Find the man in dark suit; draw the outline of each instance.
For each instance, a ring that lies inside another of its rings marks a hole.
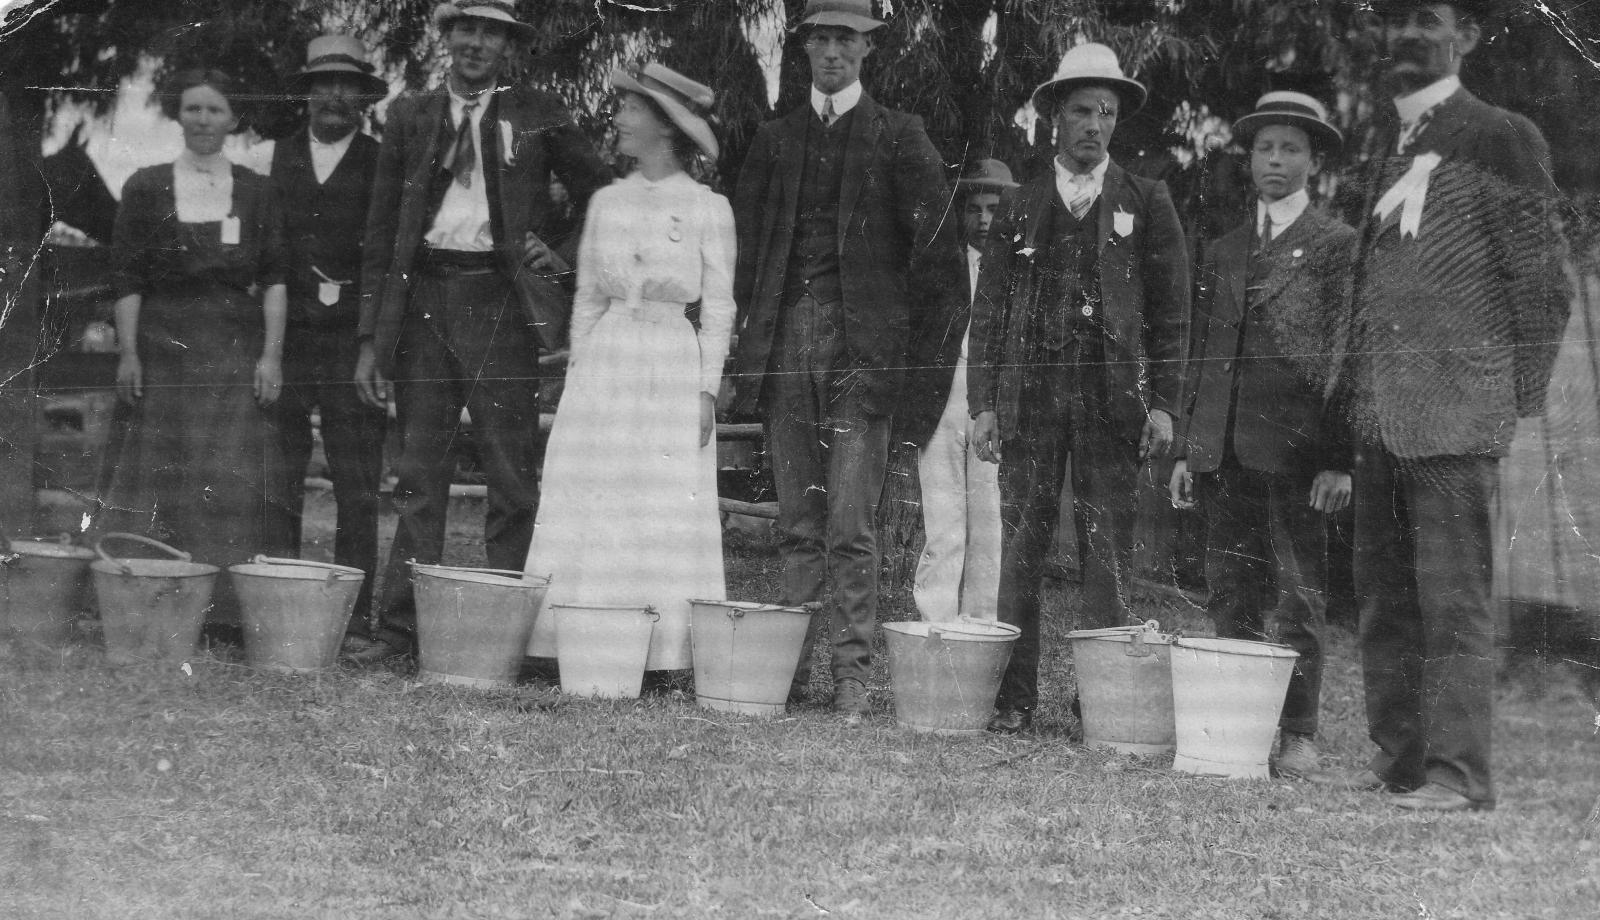
[[[1254,111],[1235,122],[1232,135],[1251,151],[1250,169],[1258,196],[1250,222],[1212,242],[1200,264],[1193,340],[1170,492],[1175,506],[1185,508],[1201,502],[1206,508],[1208,607],[1219,637],[1279,641],[1298,652],[1280,720],[1281,742],[1272,765],[1278,775],[1316,778],[1320,771],[1316,742],[1326,607],[1325,529],[1319,514],[1343,510],[1350,498],[1349,452],[1340,426],[1324,419],[1332,330],[1345,300],[1354,229],[1311,208],[1306,183],[1343,144],[1320,102],[1299,92],[1273,92],[1261,97]]]
[[[433,16],[452,58],[445,85],[436,91],[404,94],[389,108],[364,241],[362,305],[356,383],[369,405],[385,405],[392,381],[402,441],[394,498],[400,518],[379,601],[379,632],[360,660],[376,660],[412,649],[416,623],[406,561],[438,562],[443,550],[452,458],[463,406],[470,412],[474,446],[489,488],[484,537],[489,566],[519,571],[524,564],[537,504],[533,457],[538,418],[538,343],[520,308],[512,280],[520,270],[554,275],[569,270],[568,259],[557,252],[569,241],[546,238],[553,209],[550,193],[551,173],[559,176],[579,214],[609,173],[556,96],[499,80],[514,44],[531,38],[532,27],[517,20],[510,0],[466,0],[438,5]]]
[[[1140,464],[1169,451],[1177,409],[1190,294],[1189,266],[1182,229],[1165,183],[1129,175],[1109,159],[1107,147],[1119,117],[1141,107],[1147,90],[1124,75],[1112,50],[1089,42],[1067,51],[1054,78],[1034,91],[1034,109],[1055,119],[1057,152],[1053,170],[1007,196],[990,235],[972,318],[969,399],[979,457],[1000,464],[1004,544],[998,618],[1021,629],[998,695],[990,731],[1014,733],[1030,728],[1037,699],[1040,595],[1044,559],[1055,531],[1061,489],[1070,453],[1075,512],[1087,537],[1079,624],[1087,629],[1130,624],[1128,585]]]
[[[354,385],[361,286],[362,238],[379,144],[360,130],[363,111],[386,93],[387,86],[373,74],[364,44],[351,36],[324,35],[309,43],[306,66],[291,82],[290,91],[306,98],[307,127],[274,147],[271,178],[285,224],[285,239],[289,253],[288,312],[283,351],[284,387],[274,412],[286,478],[270,503],[269,546],[293,556],[299,556],[304,478],[312,450],[311,412],[317,410],[337,511],[334,560],[367,573],[351,619],[349,648],[356,651],[370,633],[370,601],[376,574],[378,509],[385,413],[363,402]]]
[[[1359,786],[1397,793],[1388,800],[1401,808],[1434,811],[1482,810],[1496,803],[1489,762],[1495,663],[1490,510],[1496,491],[1499,459],[1506,454],[1519,416],[1538,415],[1569,309],[1560,240],[1549,217],[1554,196],[1547,145],[1536,128],[1520,115],[1485,104],[1460,86],[1460,61],[1475,50],[1493,3],[1379,2],[1397,116],[1382,130],[1361,182],[1360,241],[1347,354],[1338,392],[1355,428],[1356,579],[1369,732],[1379,749],[1368,768],[1347,781]]]
[[[979,460],[970,436],[973,422],[968,409],[966,370],[969,359],[970,300],[977,290],[982,254],[1003,193],[1017,187],[1007,166],[998,159],[977,160],[956,183],[961,252],[966,266],[966,301],[945,325],[926,324],[923,339],[914,346],[915,363],[908,373],[905,398],[896,417],[897,439],[918,446],[917,466],[924,526],[924,546],[914,578],[913,599],[924,620],[947,623],[963,616],[996,619],[1001,540],[1000,501],[996,466]]]
[[[812,76],[811,103],[759,129],[740,173],[734,207],[741,239],[735,290],[742,319],[739,334],[740,406],[763,409],[780,511],[780,546],[784,561],[784,603],[797,604],[823,599],[826,579],[832,577],[834,709],[855,719],[871,710],[866,690],[877,604],[879,556],[873,523],[887,458],[893,413],[901,393],[910,342],[929,315],[959,308],[959,270],[941,161],[916,117],[880,106],[863,92],[858,76],[881,22],[871,18],[868,0],[809,0],[802,25]],[[809,679],[812,630],[790,696],[803,697]],[[915,296],[908,290],[913,274],[946,280],[928,285],[938,299]]]

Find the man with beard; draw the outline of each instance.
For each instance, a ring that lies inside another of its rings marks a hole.
[[[1507,454],[1518,417],[1539,415],[1569,309],[1560,241],[1549,215],[1554,196],[1547,144],[1529,119],[1482,102],[1460,85],[1460,63],[1477,48],[1494,2],[1378,2],[1395,109],[1362,178],[1359,249],[1349,336],[1337,397],[1354,425],[1355,569],[1369,734],[1379,748],[1367,768],[1345,783],[1392,794],[1387,800],[1399,808],[1432,811],[1486,810],[1496,804],[1490,766],[1494,681],[1490,509],[1495,500],[1499,459]]]
[[[291,81],[290,91],[306,99],[306,128],[276,145],[270,176],[279,196],[289,257],[287,322],[283,352],[284,384],[274,418],[286,475],[270,501],[269,547],[299,556],[304,477],[312,449],[312,412],[319,412],[322,439],[337,507],[334,561],[363,570],[367,575],[353,612],[346,648],[360,648],[369,632],[370,599],[376,572],[378,508],[385,412],[362,402],[354,384],[361,288],[361,242],[379,144],[360,130],[364,110],[386,93],[386,87],[366,59],[367,48],[355,37],[326,34],[309,42],[306,67]]]

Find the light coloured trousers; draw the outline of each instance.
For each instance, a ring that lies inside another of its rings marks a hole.
[[[998,465],[979,460],[971,440],[972,421],[968,409],[965,359],[956,364],[952,388],[943,413],[928,444],[919,452],[918,465],[926,542],[914,577],[913,598],[924,621],[948,622],[962,616],[996,620],[1001,551],[1001,528]]]

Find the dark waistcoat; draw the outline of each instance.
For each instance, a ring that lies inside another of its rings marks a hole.
[[[303,132],[280,142],[273,155],[272,178],[280,197],[288,258],[289,323],[297,325],[331,326],[354,326],[359,314],[362,240],[371,193],[373,170],[376,162],[377,142],[358,133],[326,181],[318,184],[310,156],[308,138]],[[324,304],[319,297],[319,271],[334,281],[344,281],[335,304]]]
[[[1042,347],[1057,352],[1075,337],[1087,341],[1089,336],[1101,330],[1102,314],[1099,272],[1099,255],[1096,237],[1102,196],[1090,206],[1081,219],[1075,218],[1068,207],[1058,200],[1053,202],[1048,250],[1045,254],[1041,295],[1036,302],[1037,315],[1035,321],[1042,334],[1039,338]]]
[[[819,118],[811,118],[807,132],[804,165],[799,185],[794,242],[789,257],[784,285],[784,302],[792,302],[808,292],[820,303],[833,303],[842,299],[838,245],[838,209],[847,141],[855,113],[853,109],[825,128]]]

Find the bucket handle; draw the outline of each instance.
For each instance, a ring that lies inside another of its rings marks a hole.
[[[323,569],[327,570],[327,581],[330,586],[337,581],[340,576],[351,577],[357,577],[354,573],[347,571],[349,567],[317,561],[285,557],[273,557],[262,554],[256,554],[251,560],[253,564],[297,566]],[[359,577],[365,578],[364,572]]]
[[[110,532],[104,534],[96,540],[94,550],[107,563],[119,568],[124,575],[134,575],[132,567],[108,554],[103,545],[106,541],[114,539],[128,540],[145,544],[165,552],[177,559],[186,562],[192,561],[192,555],[149,537],[137,534],[122,532]]]
[[[660,619],[660,614],[652,605],[645,605],[642,612],[654,623],[658,623]]]
[[[456,571],[495,575],[519,579],[525,579],[529,573],[523,571],[505,570],[490,568],[468,567],[449,567]]]

